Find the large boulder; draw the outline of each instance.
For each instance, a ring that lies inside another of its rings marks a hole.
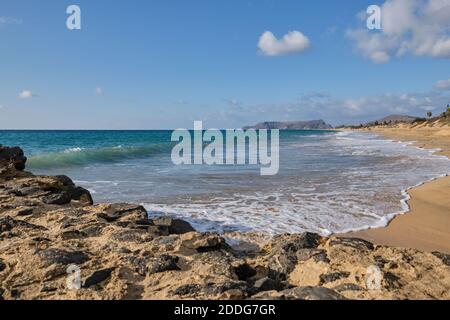
[[[98,270],[94,272],[89,276],[86,278],[83,284],[83,288],[88,288],[92,286],[96,285],[106,280],[111,277],[111,274],[114,270],[114,268],[108,268],[104,269]]]
[[[170,234],[183,234],[195,231],[195,229],[187,222],[183,220],[169,217],[157,217],[152,220],[155,225],[167,227]]]
[[[227,248],[226,243],[224,239],[219,234],[215,233],[207,233],[189,232],[181,236],[181,241],[179,250],[183,252],[188,255],[190,254],[207,252],[220,250]]]
[[[10,231],[14,229],[15,228],[25,229],[40,230],[46,230],[46,228],[45,227],[26,222],[21,220],[15,219],[9,216],[3,216],[5,217],[0,217],[0,233]]]
[[[317,248],[323,240],[321,236],[313,233],[305,232],[306,233],[292,235],[288,234],[276,236],[263,248],[263,252],[265,252],[267,256],[267,266],[278,274],[277,278],[284,281],[288,274],[292,272],[299,260],[306,260],[315,255],[319,255],[321,252]]]
[[[80,202],[86,205],[93,205],[93,200],[89,191],[81,187],[77,187],[69,177],[62,175],[52,177],[48,176],[39,176],[32,179],[32,182],[40,188],[52,193],[42,199],[43,203],[50,204],[63,205],[71,202],[71,200],[75,200]]]
[[[150,274],[159,273],[167,271],[172,271],[181,270],[178,266],[179,257],[165,254],[160,256],[150,258],[149,264],[147,266],[147,272]]]
[[[131,221],[147,220],[147,212],[143,206],[139,205],[130,204],[124,203],[116,203],[114,204],[104,205],[100,205],[98,209],[102,209],[100,213],[97,214],[97,216],[100,220],[108,222],[126,221],[133,222]]]
[[[7,181],[4,185],[5,192],[18,197],[31,198],[41,198],[41,200],[44,204],[59,205],[69,204],[73,199],[82,205],[92,205],[93,201],[89,191],[81,187],[75,186],[71,179],[65,176],[35,176],[31,174],[26,175],[25,172],[18,171],[13,168],[7,167],[15,172],[11,172],[11,177],[15,177],[15,179],[9,179],[3,175],[1,176]]]
[[[0,145],[0,168],[5,167],[11,164],[13,164],[16,169],[21,171],[25,169],[25,164],[27,160],[22,149],[18,147],[5,147]]]
[[[38,252],[39,256],[45,265],[49,265],[58,264],[62,265],[77,264],[81,264],[88,260],[88,256],[84,252],[78,251],[69,251],[57,248],[49,248]]]

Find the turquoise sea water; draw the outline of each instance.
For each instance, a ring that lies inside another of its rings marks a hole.
[[[170,155],[174,143],[170,141],[171,131],[0,131],[0,144],[21,146],[28,157],[27,170],[42,174],[64,174],[69,176],[78,184],[87,188],[91,191],[96,202],[136,202],[144,204],[151,214],[171,214],[188,220],[201,230],[259,232],[270,234],[311,231],[325,234],[385,225],[394,215],[407,210],[405,189],[450,172],[450,162],[447,158],[433,155],[431,151],[417,148],[409,144],[390,141],[371,134],[324,131],[280,131],[280,170],[277,176],[260,176],[259,166],[217,166],[195,165],[176,166],[172,163]]]

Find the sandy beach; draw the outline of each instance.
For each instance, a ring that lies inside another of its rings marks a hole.
[[[387,227],[350,233],[351,236],[362,238],[378,244],[393,246],[412,248],[430,252],[435,251],[450,253],[450,177],[447,176],[424,184],[407,192],[412,198],[408,201],[411,211],[405,214],[397,216]],[[414,141],[416,146],[429,149],[441,149],[436,154],[450,157],[450,127],[447,125],[425,126],[400,125],[393,127],[378,127],[366,129],[390,139],[401,141]]]

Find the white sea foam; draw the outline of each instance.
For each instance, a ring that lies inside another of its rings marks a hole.
[[[227,168],[203,166],[173,166],[168,155],[158,152],[156,157],[138,157],[122,160],[122,153],[116,162],[102,162],[82,169],[72,167],[65,172],[83,186],[95,191],[95,201],[122,201],[143,203],[151,215],[166,214],[177,216],[191,222],[196,229],[206,231],[218,231],[228,235],[236,231],[265,234],[269,235],[310,231],[327,235],[334,233],[385,226],[394,216],[408,212],[409,188],[450,173],[450,161],[446,157],[434,154],[435,150],[425,150],[410,143],[383,139],[373,134],[348,132],[322,134],[282,134],[280,142],[280,174],[269,178],[260,177],[257,168],[236,166]],[[130,150],[125,144],[123,150]]]
[[[63,151],[65,153],[71,153],[80,152],[84,150],[84,148],[79,147],[75,147],[73,148],[69,148]]]
[[[408,212],[409,189],[443,176],[450,172],[450,163],[448,158],[432,154],[434,152],[403,143],[399,149],[396,142],[359,134],[338,133],[335,140],[328,142],[345,154],[356,156],[373,157],[356,167],[347,168],[342,182],[324,181],[315,186],[287,186],[278,192],[245,194],[236,193],[229,197],[211,198],[193,203],[142,203],[151,212],[162,212],[179,216],[189,221],[200,230],[226,232],[230,230],[257,231],[272,234],[312,231],[325,235],[333,233],[353,231],[385,226],[397,215]],[[408,166],[422,171],[408,170]],[[312,147],[309,142],[302,145]],[[273,198],[273,201],[265,201],[269,198]],[[396,170],[389,172],[389,167]]]

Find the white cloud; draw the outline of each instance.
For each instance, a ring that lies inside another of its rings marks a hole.
[[[4,106],[0,104],[0,109],[3,109],[4,107]]]
[[[269,56],[275,56],[291,54],[300,53],[304,51],[310,47],[310,40],[304,34],[299,31],[292,31],[285,35],[279,40],[275,37],[273,33],[268,30],[261,35],[258,43],[258,47],[263,54]]]
[[[16,18],[4,16],[0,16],[0,25],[5,24],[21,24],[22,22],[22,20]]]
[[[102,95],[103,93],[103,88],[101,87],[96,87],[95,91],[97,95]]]
[[[35,96],[30,90],[24,90],[19,93],[19,98],[22,99],[29,99]]]
[[[379,32],[375,31],[371,31],[366,28],[365,15],[357,14],[361,21],[361,27],[357,29],[352,29],[347,31],[347,35],[355,44],[358,50],[365,56],[376,63],[385,63],[394,57],[400,57],[408,55],[424,56],[438,58],[450,58],[450,0],[386,0],[381,7],[382,28]]]
[[[370,57],[373,62],[380,64],[386,63],[390,61],[390,56],[384,51],[376,51],[371,54]]]
[[[440,80],[435,84],[435,88],[441,90],[450,90],[450,79],[446,80]]]

